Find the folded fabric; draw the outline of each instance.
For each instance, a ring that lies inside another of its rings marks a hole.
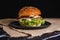
[[[60,40],[60,31],[53,31],[55,32],[43,34],[42,36],[38,36],[32,37],[28,38],[30,37],[17,37],[13,38],[15,37],[9,39],[12,40]]]
[[[8,39],[10,35],[6,33],[3,29],[4,28],[0,28],[0,40],[7,40]]]
[[[55,32],[43,34],[41,37],[42,40],[60,40],[60,31],[53,31]]]

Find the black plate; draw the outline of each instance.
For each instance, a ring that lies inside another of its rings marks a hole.
[[[9,24],[12,28],[13,27],[19,29],[24,29],[28,30],[26,29],[30,30],[33,29],[31,30],[36,29],[41,29],[49,27],[51,24],[50,22],[45,21],[45,24],[38,27],[25,27],[24,25],[24,27],[20,25],[18,21],[14,21]]]

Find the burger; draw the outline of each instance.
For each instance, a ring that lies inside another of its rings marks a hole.
[[[31,27],[38,27],[44,24],[45,22],[43,18],[41,16],[41,12],[38,8],[30,6],[25,6],[27,7],[23,7],[23,8],[19,10],[18,15],[19,24],[22,26]]]

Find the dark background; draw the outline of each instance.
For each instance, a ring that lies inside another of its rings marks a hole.
[[[59,6],[60,4],[59,0],[4,0],[0,1],[0,18],[15,18],[19,15],[17,15],[19,10],[20,9],[25,6],[33,6],[39,8],[41,10],[42,14],[41,16],[45,18],[60,18],[60,12],[59,8],[60,8]]]

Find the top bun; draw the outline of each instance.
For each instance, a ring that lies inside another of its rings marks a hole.
[[[19,9],[18,16],[18,18],[20,18],[24,16],[25,18],[25,16],[30,17],[32,15],[37,16],[41,15],[41,11],[37,8],[29,6],[25,6],[27,7],[23,7],[20,11]]]

